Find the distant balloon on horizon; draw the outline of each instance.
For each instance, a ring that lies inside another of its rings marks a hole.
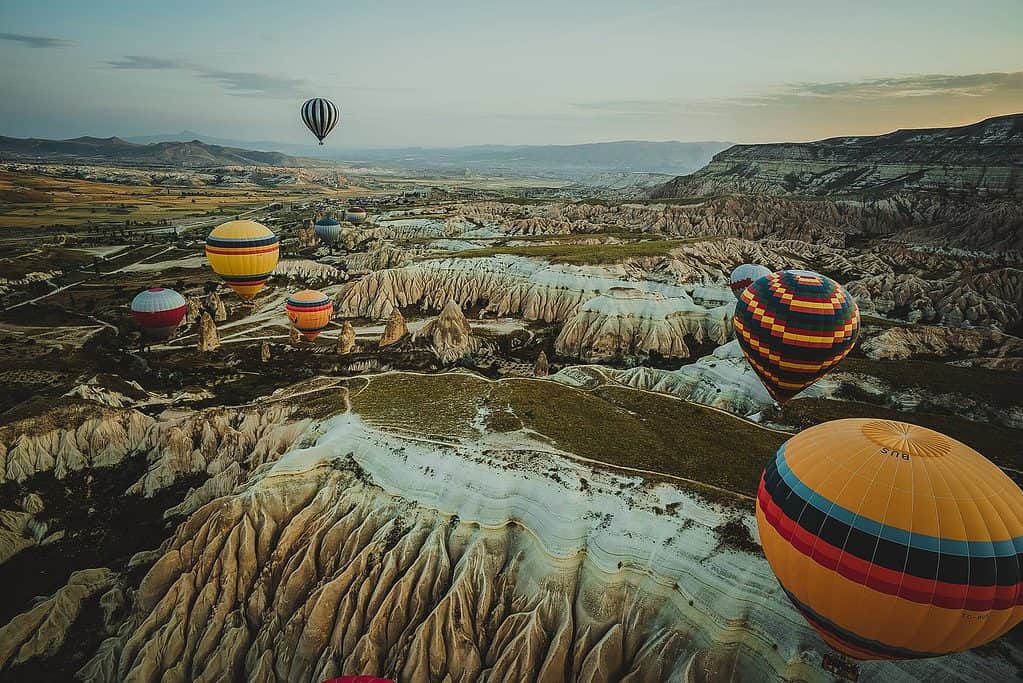
[[[323,145],[323,141],[340,121],[340,114],[338,108],[330,100],[323,98],[313,98],[308,100],[302,105],[301,114],[303,121],[307,127],[318,139],[319,145]]]

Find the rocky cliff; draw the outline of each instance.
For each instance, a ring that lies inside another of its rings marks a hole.
[[[842,137],[806,143],[786,143],[733,146],[717,154],[707,166],[692,175],[679,177],[653,191],[653,197],[698,197],[726,193],[820,195],[933,191],[974,195],[1023,197],[1023,113],[993,118],[971,125],[953,128],[902,130],[879,136]]]

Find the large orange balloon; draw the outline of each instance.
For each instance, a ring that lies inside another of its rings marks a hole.
[[[737,300],[733,322],[737,339],[751,365],[773,398],[783,403],[816,381],[847,355],[854,345],[859,326],[858,308],[850,295],[837,283],[822,275],[807,271],[780,271],[757,279],[744,290]]]
[[[286,304],[286,309],[289,319],[306,339],[310,341],[314,340],[329,323],[333,310],[333,304],[330,298],[321,292],[314,290],[302,290],[288,297]]]
[[[765,471],[758,492],[756,515],[764,553],[787,595],[826,642],[835,649],[857,659],[898,659],[932,657],[976,647],[1001,636],[1023,620],[1023,492],[1004,472],[971,448],[936,431],[906,423],[876,419],[845,419],[818,425],[787,440]]]

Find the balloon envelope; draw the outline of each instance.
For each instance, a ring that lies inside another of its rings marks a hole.
[[[324,139],[340,121],[340,115],[338,109],[331,101],[324,98],[313,98],[305,102],[301,109],[301,115],[304,123],[317,138],[322,146]]]
[[[841,285],[822,275],[806,271],[778,271],[755,281],[743,291],[736,303],[733,322],[737,339],[751,365],[761,379],[771,396],[783,403],[816,381],[847,355],[854,345],[859,326],[859,313],[855,302]]]
[[[330,218],[323,218],[316,221],[314,228],[315,234],[325,243],[332,244],[338,241],[341,233],[341,228],[340,224],[337,220]]]
[[[156,339],[167,339],[172,335],[186,314],[186,301],[180,294],[171,289],[154,287],[137,294],[131,302],[130,307],[133,320],[147,336]]]
[[[734,269],[730,275],[729,282],[729,287],[736,298],[739,298],[744,290],[753,282],[765,276],[769,275],[772,271],[764,266],[755,264],[742,264]]]
[[[367,213],[366,210],[360,207],[351,207],[346,210],[345,216],[345,220],[354,224],[360,224],[366,221],[367,217]]]
[[[206,256],[213,270],[225,280],[243,300],[250,300],[262,289],[278,263],[279,251],[278,237],[259,222],[248,220],[236,220],[217,226],[208,236],[206,242]]]
[[[310,341],[314,340],[329,323],[333,310],[333,304],[330,298],[321,292],[314,290],[302,290],[288,297],[286,304],[286,311],[289,319],[302,335]]]
[[[895,659],[932,657],[975,647],[999,637],[1023,620],[1023,491],[995,465],[964,444],[935,431],[907,423],[877,419],[843,419],[812,427],[786,441],[762,475],[755,507],[762,548],[776,576],[793,603],[831,647],[858,659]]]

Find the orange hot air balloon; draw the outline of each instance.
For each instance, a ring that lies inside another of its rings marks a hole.
[[[843,287],[829,278],[813,272],[793,270],[775,272],[754,281],[738,296],[733,321],[736,337],[747,359],[773,398],[783,403],[814,383],[847,355],[854,345],[859,326],[859,311],[853,299]]]
[[[939,432],[907,423],[876,419],[843,419],[814,426],[787,440],[765,470],[757,493],[756,518],[764,554],[792,603],[831,647],[856,659],[900,659],[933,657],[976,647],[996,639],[1023,621],[1023,492],[1004,472],[971,448]]]
[[[328,296],[319,291],[313,290],[302,290],[288,297],[286,303],[286,309],[289,320],[307,340],[313,341],[329,323],[333,310],[333,303]]]
[[[251,300],[263,287],[277,265],[279,254],[278,236],[258,222],[249,220],[236,220],[219,225],[208,236],[206,242],[206,256],[213,270],[225,280],[243,300]]]

